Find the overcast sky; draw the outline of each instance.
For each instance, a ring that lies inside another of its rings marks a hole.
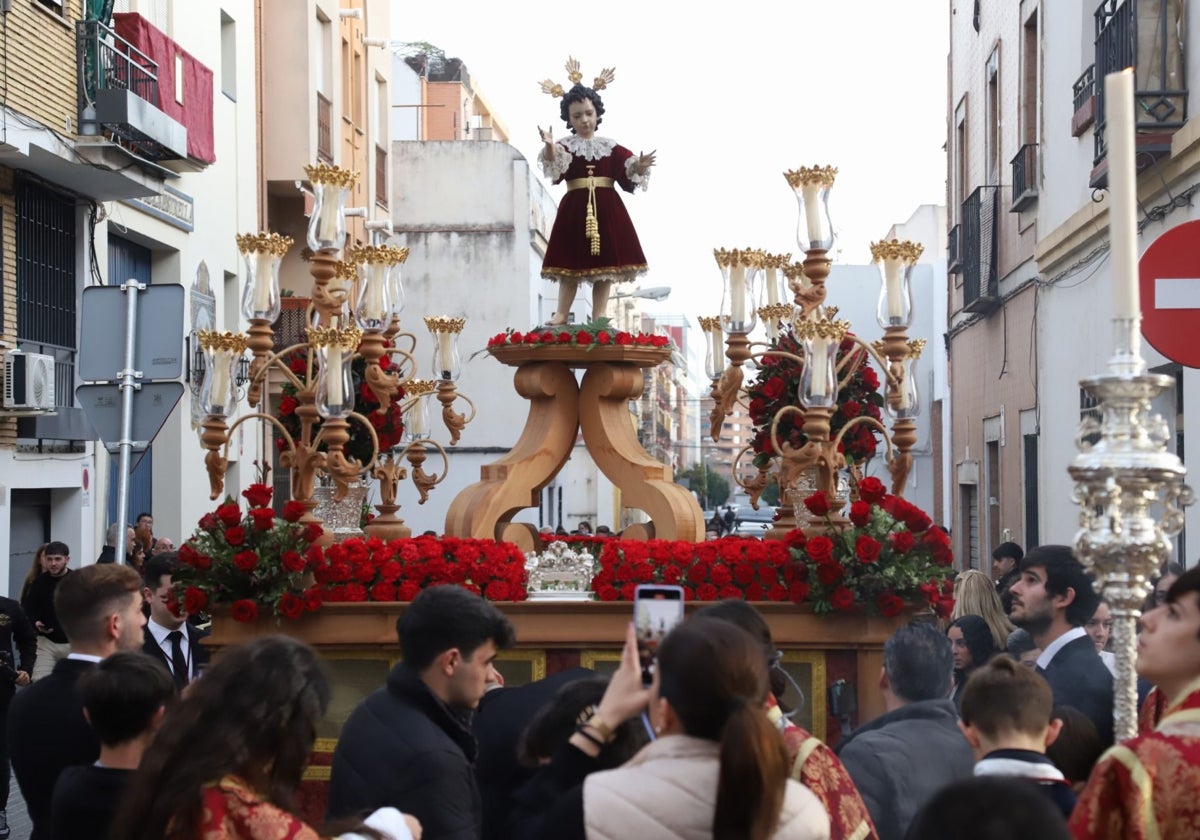
[[[540,92],[537,82],[546,78],[566,84],[565,60],[569,54],[580,60],[586,84],[604,67],[616,67],[616,81],[602,94],[607,112],[598,132],[637,152],[656,149],[659,157],[647,191],[622,196],[638,230],[650,267],[644,286],[670,285],[676,290],[666,302],[646,307],[662,312],[715,316],[720,304],[720,276],[711,255],[714,247],[760,247],[769,251],[796,253],[797,204],[782,171],[805,165],[833,165],[841,169],[830,202],[843,263],[868,263],[868,245],[923,204],[944,202],[948,3],[944,0],[792,0],[786,3],[755,0],[703,5],[621,0],[592,4],[483,0],[393,2],[391,38],[403,42],[427,41],[465,62],[473,82],[508,128],[514,145],[532,162],[539,149],[537,127],[553,124],[556,138],[567,130],[558,117],[558,101]],[[557,200],[564,187],[550,188]]]

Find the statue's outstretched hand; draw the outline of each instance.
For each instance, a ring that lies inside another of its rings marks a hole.
[[[554,141],[552,131],[552,127],[545,129],[541,129],[539,125],[538,129],[541,141],[548,146],[552,145]]]
[[[640,153],[637,165],[639,174],[645,174],[656,162],[656,149],[648,153]]]

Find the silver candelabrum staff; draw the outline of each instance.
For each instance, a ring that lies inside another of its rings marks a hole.
[[[1184,523],[1183,508],[1194,501],[1192,489],[1184,483],[1186,471],[1179,458],[1165,449],[1169,436],[1165,420],[1150,413],[1152,399],[1176,384],[1171,376],[1149,373],[1140,354],[1140,320],[1138,285],[1132,70],[1111,74],[1105,79],[1109,137],[1110,231],[1112,249],[1115,351],[1108,363],[1108,373],[1081,380],[1081,386],[1097,400],[1100,418],[1086,417],[1077,436],[1078,453],[1068,471],[1075,482],[1074,499],[1081,507],[1081,526],[1075,537],[1075,552],[1080,561],[1092,571],[1114,616],[1113,643],[1117,668],[1113,726],[1118,742],[1137,735],[1136,634],[1141,607],[1149,591],[1151,578],[1171,556],[1171,537],[1179,533]],[[1161,515],[1156,520],[1150,508],[1161,501]]]

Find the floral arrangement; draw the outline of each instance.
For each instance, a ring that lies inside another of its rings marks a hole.
[[[260,607],[268,607],[279,617],[294,619],[320,608],[321,595],[311,584],[311,576],[325,567],[326,560],[321,548],[313,543],[324,533],[319,525],[298,523],[306,509],[300,502],[287,501],[278,515],[270,506],[272,491],[266,484],[253,484],[242,493],[249,505],[244,514],[238,502],[227,496],[224,503],[202,517],[194,534],[180,546],[178,553],[181,562],[172,579],[184,609],[189,613],[198,613],[214,605],[229,605],[234,620],[251,623],[258,618]]]
[[[651,540],[647,541],[611,540],[602,548],[599,559],[600,569],[593,579],[592,589],[600,601],[633,600],[635,587],[641,583],[660,583],[683,586],[685,600],[711,601],[727,598],[742,598],[753,601],[787,601],[802,602],[808,596],[808,585],[796,577],[796,569],[783,542],[733,537],[699,543],[681,541]]]
[[[797,404],[803,366],[791,359],[767,352],[758,363],[758,376],[747,388],[749,413],[754,429],[751,446],[756,454],[753,462],[756,467],[766,468],[776,454],[769,434],[774,416],[784,407]],[[830,423],[831,440],[853,418],[863,415],[879,420],[884,401],[878,376],[868,363],[866,353],[848,338],[842,341],[837,351],[837,363],[841,378],[845,377],[844,360],[853,371],[848,382],[839,389],[837,406]],[[849,431],[839,447],[849,463],[860,463],[876,454],[878,431],[870,424],[860,423]],[[777,439],[797,449],[808,441],[803,432],[803,414],[789,413],[782,418],[777,429]],[[803,349],[790,326],[782,330],[773,347],[802,358]]]
[[[403,415],[401,404],[404,394],[401,388],[385,410],[367,383],[365,377],[366,361],[357,355],[352,362],[352,379],[356,392],[354,411],[366,417],[374,428],[381,453],[394,446],[401,440],[403,429]],[[296,386],[288,379],[282,382],[278,416],[282,424],[294,438],[298,438],[301,431],[301,422],[296,410],[299,405]],[[362,425],[352,420],[349,424],[349,439],[344,448],[346,455],[365,465],[370,461],[373,454],[373,445],[370,435]],[[307,353],[297,350],[285,357],[284,361],[293,373],[303,380],[307,373]],[[378,361],[380,368],[386,372],[391,366],[390,357],[385,354]],[[280,451],[286,449],[286,442],[281,435],[275,442]],[[314,435],[320,427],[319,421],[314,427]]]
[[[953,558],[947,533],[933,525],[928,515],[914,504],[888,493],[879,479],[870,476],[858,482],[858,499],[849,507],[849,526],[839,527],[830,520],[831,502],[824,492],[813,493],[803,503],[814,516],[825,517],[829,533],[807,536],[797,528],[785,538],[796,567],[795,578],[807,584],[807,598],[815,613],[866,611],[886,616],[898,615],[907,603],[924,601],[941,617],[948,617],[953,607]]]
[[[313,572],[322,598],[325,602],[411,601],[423,588],[439,584],[457,584],[492,601],[521,601],[527,598],[525,560],[517,545],[487,540],[422,536],[385,542],[376,538],[353,538],[331,545],[325,551],[326,563]]]
[[[599,318],[585,324],[539,328],[523,333],[509,328],[489,339],[487,343],[487,349],[513,345],[541,346],[546,345],[561,345],[585,348],[588,352],[597,347],[613,346],[668,347],[671,343],[667,336],[639,332],[633,333],[611,329],[609,318]]]

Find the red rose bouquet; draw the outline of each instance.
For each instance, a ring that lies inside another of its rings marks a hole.
[[[487,349],[515,345],[542,346],[568,346],[581,347],[590,352],[593,348],[606,346],[667,347],[672,343],[667,336],[637,332],[633,333],[612,329],[609,318],[598,318],[583,325],[567,324],[550,327],[539,327],[524,333],[509,328],[489,339],[487,343]]]
[[[323,533],[319,525],[300,525],[305,509],[299,502],[287,501],[278,514],[270,506],[272,490],[265,484],[254,484],[242,493],[249,505],[245,513],[232,497],[200,519],[196,532],[179,547],[180,566],[171,577],[184,608],[191,614],[215,605],[230,605],[233,619],[244,622],[253,622],[263,607],[283,618],[294,619],[319,607],[321,601],[313,599],[305,582],[327,564],[321,548],[313,544]]]
[[[902,498],[888,494],[879,479],[868,477],[859,482],[859,499],[852,504],[848,516],[851,524],[839,531],[828,518],[829,502],[822,491],[805,498],[804,505],[814,515],[826,517],[829,533],[808,536],[796,529],[787,538],[795,579],[809,586],[808,599],[817,613],[864,611],[889,617],[899,614],[908,603],[925,603],[943,617],[948,617],[952,608],[953,558],[947,533],[934,525],[924,511]]]

